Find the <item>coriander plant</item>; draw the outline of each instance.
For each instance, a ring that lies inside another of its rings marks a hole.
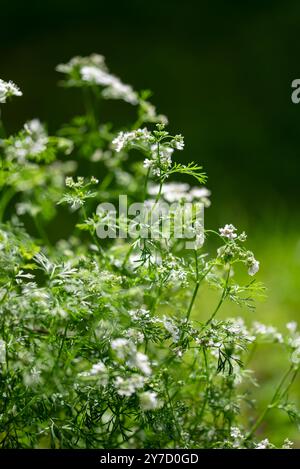
[[[11,98],[23,95],[14,83],[0,80],[0,154],[1,158],[0,177],[0,383],[2,399],[0,405],[0,444],[2,448],[274,448],[263,430],[264,418],[274,409],[281,409],[294,421],[299,422],[299,413],[289,398],[289,391],[297,375],[300,363],[300,334],[295,323],[288,323],[286,334],[279,333],[274,327],[255,322],[249,326],[242,318],[220,319],[218,314],[224,302],[233,302],[245,309],[253,309],[254,297],[263,293],[263,286],[254,279],[260,264],[246,246],[246,233],[240,233],[231,223],[215,230],[204,228],[204,211],[210,204],[205,173],[197,163],[181,164],[178,158],[185,145],[182,135],[171,135],[167,129],[167,117],[159,114],[149,100],[149,91],[139,93],[110,73],[102,56],[95,54],[88,57],[76,57],[56,68],[64,76],[63,87],[78,87],[86,112],[60,128],[55,135],[49,135],[46,126],[37,119],[26,122],[16,135],[6,135],[2,114]],[[262,343],[278,343],[288,354],[287,368],[284,376],[278,376],[278,385],[271,400],[260,414],[255,409],[256,377],[250,366],[255,349]],[[137,118],[131,126],[121,129],[103,121],[101,100],[122,100],[135,108]],[[198,311],[197,298],[205,282],[215,291],[215,308],[211,311]],[[206,253],[207,238],[214,238],[219,245],[214,255]],[[235,279],[235,269],[240,265],[246,279],[242,284]],[[65,221],[70,228],[68,236],[61,235],[60,228]],[[49,226],[56,226],[57,240],[49,235]],[[281,446],[288,449],[292,443],[285,439]]]

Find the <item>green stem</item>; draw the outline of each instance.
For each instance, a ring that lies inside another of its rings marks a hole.
[[[160,199],[162,191],[163,183],[163,181],[160,181],[159,190],[157,195],[155,199],[155,201],[150,211],[150,220],[151,222],[151,217],[154,210]]]
[[[189,307],[187,311],[186,319],[186,323],[189,320],[194,303],[197,295],[200,284],[199,278],[199,274],[198,259],[197,252],[198,251],[194,250],[195,261],[196,275],[196,281],[194,290],[191,301]]]
[[[159,190],[154,203],[150,211],[149,218],[151,222],[151,218],[153,211],[158,203],[161,196],[163,181],[160,181],[160,183]],[[136,243],[135,241],[130,247],[128,250],[124,260],[122,264],[122,268],[124,268],[127,263]],[[144,186],[144,201],[145,201],[147,194],[147,189],[148,181],[150,174],[150,168],[149,168],[146,175]],[[159,147],[159,141],[158,143],[158,148],[157,150],[158,154],[158,158],[160,158]]]
[[[220,308],[226,296],[227,292],[228,285],[230,273],[230,266],[227,273],[227,274],[225,283],[223,291],[219,302],[216,308],[211,316],[206,323],[206,325],[210,324],[216,315]]]
[[[178,424],[174,409],[171,397],[169,391],[168,377],[165,380],[165,391],[166,393],[169,406],[169,408],[171,412],[173,418],[173,422],[176,429],[179,437],[180,439],[182,438],[181,433],[180,425]],[[176,444],[175,439],[174,438],[174,448]]]
[[[144,187],[144,202],[147,196],[147,191],[148,181],[150,173],[151,168],[148,168],[145,180]]]
[[[254,343],[250,351],[247,359],[244,363],[244,367],[247,368],[248,365],[252,359],[257,349],[258,344],[256,343],[258,342],[254,342]]]
[[[104,256],[104,252],[101,246],[96,234],[95,233],[91,233],[92,238],[96,245],[98,249],[102,256]],[[88,219],[86,211],[84,206],[82,206],[82,212],[85,220],[87,220]]]
[[[202,421],[203,416],[205,408],[207,403],[208,397],[209,379],[209,372],[208,367],[207,356],[205,348],[203,348],[203,352],[205,367],[206,380],[205,395],[204,399],[199,416],[197,424]]]
[[[6,208],[11,200],[15,194],[15,190],[12,186],[8,187],[10,188],[4,189],[4,192],[1,198],[0,205],[0,223],[3,221],[4,215]]]
[[[6,133],[2,118],[2,112],[0,108],[0,140],[1,138],[5,139],[6,137]]]
[[[161,179],[160,178],[159,190],[155,200],[155,202],[151,209],[150,214],[150,220],[153,211],[160,199],[162,191],[163,183],[164,181]],[[157,156],[159,164],[160,167],[160,143],[161,142],[157,141]],[[161,169],[160,171],[160,177],[161,175]]]
[[[97,128],[97,121],[95,113],[93,106],[92,97],[90,93],[90,89],[88,88],[83,88],[83,97],[87,116],[92,129],[96,130]]]
[[[135,242],[131,244],[126,254],[122,264],[122,268],[126,268],[125,267],[129,259],[131,254],[132,254],[135,244]]]
[[[38,213],[33,219],[37,230],[41,238],[44,242],[46,245],[51,246],[51,244],[44,228],[41,222]]]
[[[270,402],[267,406],[262,412],[252,427],[247,436],[247,439],[249,439],[257,429],[260,425],[271,408],[272,409],[278,402],[278,400],[280,396],[280,392],[284,384],[290,373],[293,369],[293,365],[292,365],[283,376],[277,387],[273,396]],[[296,370],[296,372],[285,390],[282,394],[281,397],[282,397],[287,393],[293,382],[296,376],[298,370]]]
[[[57,358],[56,359],[55,366],[57,366],[59,362],[63,349],[63,348],[66,338],[69,324],[67,323],[65,327],[63,335],[60,346]]]

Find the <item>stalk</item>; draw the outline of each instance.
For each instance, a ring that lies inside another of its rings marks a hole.
[[[200,284],[199,278],[199,274],[198,259],[197,252],[198,251],[194,250],[195,261],[196,275],[196,281],[194,290],[191,301],[189,307],[187,311],[186,318],[186,323],[189,320],[194,303],[197,295]]]
[[[206,323],[206,325],[209,325],[212,321],[216,315],[220,308],[226,296],[227,292],[228,285],[230,273],[230,266],[227,273],[227,274],[224,288],[219,302],[216,308],[211,316]]]
[[[281,399],[286,395],[294,381],[298,372],[298,368],[294,373],[294,374],[286,388],[282,394],[280,394],[282,388],[284,384],[294,367],[292,364],[291,366],[283,376],[277,387],[273,396],[270,402],[257,419],[248,434],[246,439],[250,439],[251,437],[260,425],[266,416],[269,411],[276,406]]]
[[[13,187],[4,188],[4,190],[3,195],[2,195],[0,203],[0,224],[3,220],[5,211],[9,203],[15,194],[15,191]]]

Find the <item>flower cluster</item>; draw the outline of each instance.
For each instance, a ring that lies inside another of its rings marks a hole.
[[[164,124],[157,124],[157,130],[152,132],[151,132],[146,128],[139,129],[128,132],[120,132],[112,142],[114,148],[117,152],[132,148],[140,149],[146,156],[144,160],[144,167],[152,171],[152,174],[159,177],[168,176],[168,172],[172,166],[172,157],[174,150],[184,150],[184,140],[182,135],[178,135],[172,136],[164,130]]]
[[[300,365],[300,334],[298,330],[298,326],[296,322],[292,321],[294,322],[288,322],[286,326],[290,333],[290,336],[287,343],[290,350],[291,357],[291,361],[296,367]]]
[[[118,99],[123,100],[133,105],[138,104],[138,95],[132,88],[130,85],[123,84],[119,78],[109,73],[103,55],[93,54],[88,57],[75,57],[65,64],[61,64],[57,66],[57,71],[65,74],[69,77],[67,81],[67,86],[79,86],[86,85],[91,86],[95,85],[102,87],[102,97],[105,99]]]
[[[16,84],[11,81],[7,82],[1,79],[0,80],[0,103],[6,103],[7,99],[13,96],[22,96],[22,93]]]
[[[209,198],[212,193],[205,187],[190,187],[190,185],[186,183],[172,182],[170,183],[165,183],[161,190],[161,195],[167,202],[171,203],[183,201],[187,202],[191,202],[198,201],[203,203],[205,207],[210,207],[210,202]],[[160,190],[159,185],[151,185],[148,190],[149,194],[156,197]]]
[[[116,152],[119,152],[127,148],[138,146],[140,145],[143,146],[155,141],[153,137],[147,128],[143,128],[128,132],[121,131],[115,138],[112,142],[112,144]]]
[[[65,194],[57,204],[66,204],[70,205],[71,210],[74,211],[78,209],[84,205],[87,200],[96,196],[95,192],[90,191],[90,186],[95,185],[99,183],[98,179],[92,176],[89,181],[85,181],[85,179],[81,176],[77,178],[77,181],[74,181],[73,177],[69,176],[65,178],[65,184],[69,191],[69,192]]]
[[[218,255],[223,261],[232,263],[237,262],[241,262],[245,264],[248,269],[248,274],[251,276],[255,275],[259,270],[260,264],[255,258],[252,252],[244,249],[239,243],[244,243],[247,237],[245,233],[241,233],[238,237],[236,228],[231,224],[226,224],[224,227],[219,229],[220,236],[228,240],[225,245],[218,249]]]
[[[48,142],[48,136],[46,131],[44,127],[38,119],[33,119],[32,121],[26,122],[24,126],[24,130],[19,134],[17,138],[10,140],[9,144],[6,149],[6,154],[9,159],[12,160],[16,159],[19,163],[24,163],[25,159],[31,158],[33,159],[38,157],[46,151]]]
[[[140,370],[143,374],[147,375],[151,375],[151,369],[148,357],[143,353],[138,351],[136,346],[133,341],[128,340],[124,338],[117,338],[112,341],[111,346],[115,352],[118,359],[125,361],[126,365],[130,368],[136,368]]]

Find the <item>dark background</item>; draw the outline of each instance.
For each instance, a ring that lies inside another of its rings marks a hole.
[[[300,1],[263,0],[169,1],[131,1],[62,0],[18,2],[2,0],[0,8],[1,16],[0,43],[0,77],[6,80],[11,79],[22,88],[24,96],[5,107],[5,121],[9,130],[16,131],[27,118],[38,117],[49,123],[51,132],[81,109],[80,97],[76,90],[64,90],[56,86],[60,76],[54,70],[55,65],[77,55],[85,55],[95,52],[105,55],[111,71],[138,89],[150,88],[154,92],[152,100],[161,112],[169,116],[171,131],[182,133],[186,139],[185,159],[201,162],[209,176],[208,186],[213,192],[213,204],[208,216],[219,223],[232,222],[252,232],[257,224],[271,228],[295,228],[299,223],[299,141],[300,107],[291,102],[291,81],[300,77]],[[124,125],[129,118],[128,106],[112,102],[103,109],[104,119],[111,118]]]

